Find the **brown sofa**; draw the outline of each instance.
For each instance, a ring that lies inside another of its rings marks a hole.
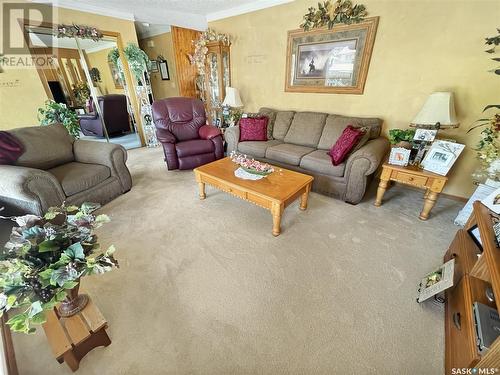
[[[356,204],[360,202],[365,193],[368,181],[381,163],[389,148],[388,140],[380,136],[382,120],[375,118],[367,118],[349,117],[333,114],[309,112],[280,111],[262,107],[258,113],[268,116],[273,128],[270,141],[251,141],[239,142],[239,126],[231,127],[226,130],[224,135],[226,140],[228,153],[234,150],[253,157],[259,160],[314,176],[313,191],[336,197],[350,203]],[[349,124],[357,125],[370,128],[370,140],[363,146],[349,155],[345,162],[334,167],[327,152],[340,136],[342,132]]]
[[[0,165],[0,207],[5,206],[7,214],[20,214],[29,213],[40,215],[52,206],[57,206],[63,203],[78,205],[86,201],[104,204],[131,189],[132,182],[130,173],[126,165],[127,154],[125,149],[119,145],[94,141],[74,140],[61,124],[21,128],[8,131],[13,135],[23,144],[25,151],[14,165]]]

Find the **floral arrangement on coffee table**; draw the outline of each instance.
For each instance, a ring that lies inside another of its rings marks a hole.
[[[257,175],[266,176],[274,172],[274,168],[270,165],[266,163],[260,162],[252,158],[249,158],[245,155],[232,151],[230,155],[230,159],[235,163],[239,165],[243,170],[249,173]]]
[[[82,310],[89,298],[82,294],[78,300],[78,288],[81,277],[88,275],[106,273],[119,265],[113,255],[114,247],[110,246],[107,250],[101,251],[94,230],[110,220],[106,215],[92,215],[93,211],[101,206],[97,204],[85,203],[81,207],[71,206],[51,207],[43,217],[32,215],[0,218],[14,220],[18,226],[13,228],[10,239],[0,253],[0,316],[9,311],[10,318],[7,323],[12,331],[28,333],[32,333],[36,330],[32,325],[46,322],[45,311],[51,310],[60,302],[59,313],[63,306],[77,300],[81,303]]]

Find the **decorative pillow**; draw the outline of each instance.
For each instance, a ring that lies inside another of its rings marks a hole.
[[[267,141],[267,129],[268,117],[255,117],[253,118],[241,118],[239,123],[240,129],[240,136],[239,141]]]
[[[348,155],[354,148],[361,139],[365,133],[362,130],[351,125],[348,125],[344,130],[339,138],[329,151],[327,154],[331,157],[333,165],[338,165],[342,163]]]
[[[367,127],[359,127],[355,126],[355,128],[356,128],[363,131],[364,133],[363,135],[356,145],[351,151],[350,153],[353,153],[360,149],[363,146],[370,140],[371,132],[371,131],[370,127],[366,126]]]
[[[24,148],[21,142],[17,138],[6,131],[0,131],[0,165],[9,164],[14,164],[17,160],[24,152]]]

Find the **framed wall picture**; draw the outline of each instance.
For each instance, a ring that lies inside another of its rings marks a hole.
[[[449,171],[463,150],[465,145],[449,141],[437,140],[432,143],[430,150],[426,154],[421,164],[424,170],[446,176]]]
[[[158,61],[154,60],[150,60],[149,65],[149,71],[152,73],[157,73],[159,72]]]
[[[331,30],[324,28],[307,31],[301,29],[288,32],[287,62],[285,82],[285,91],[290,92],[363,94],[378,23],[378,17],[370,17],[359,23],[348,25],[335,25]]]
[[[406,166],[408,165],[411,152],[411,150],[403,148],[393,147],[390,154],[389,159],[389,164],[402,166]]]
[[[168,69],[168,65],[166,60],[164,60],[159,62],[159,68],[162,80],[170,80],[169,72]]]
[[[108,61],[108,63],[110,70],[113,82],[116,89],[123,89],[123,85],[121,81],[120,74],[116,66],[110,61]]]

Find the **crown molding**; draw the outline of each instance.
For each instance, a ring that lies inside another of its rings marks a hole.
[[[144,29],[146,31],[143,31],[139,32],[139,30],[136,24],[137,36],[138,34],[138,39],[144,39],[152,37],[166,33],[171,32],[171,26],[168,25],[162,26],[153,25],[149,27]]]
[[[133,21],[135,20],[134,14],[104,7],[96,6],[88,4],[82,1],[70,0],[51,0],[47,1],[37,1],[35,2],[51,3],[55,7],[70,9],[90,13],[111,17]]]
[[[256,11],[271,7],[288,3],[295,1],[293,0],[257,0],[251,3],[241,5],[226,10],[218,11],[207,14],[207,22],[210,22],[239,15]]]

